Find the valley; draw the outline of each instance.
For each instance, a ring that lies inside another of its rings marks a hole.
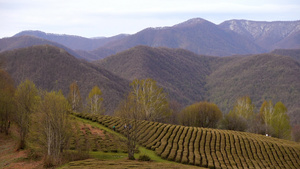
[[[93,168],[100,165],[105,168],[215,168],[300,168],[300,149],[299,145],[300,135],[300,26],[300,21],[274,21],[270,22],[243,20],[230,20],[217,24],[201,18],[194,18],[172,26],[153,28],[146,28],[134,34],[121,34],[110,37],[87,38],[73,35],[47,33],[40,31],[23,31],[13,36],[0,39],[0,153],[6,154],[0,158],[0,168],[14,168],[24,166],[24,168]],[[214,129],[190,125],[197,117],[206,118],[203,114],[209,112],[206,121],[213,115],[212,110],[206,103],[213,103],[220,111],[220,117],[212,117],[217,121]],[[182,111],[189,106],[203,115],[199,116],[186,115],[190,126],[184,126],[182,120]],[[27,149],[20,148],[20,135],[24,118],[28,134]],[[51,147],[58,138],[65,138],[56,146],[61,158],[57,161],[49,155]],[[132,151],[135,159],[144,158],[145,161],[130,160],[129,155]],[[201,110],[192,105],[197,103],[205,103]],[[133,150],[130,146],[132,140],[139,147]],[[31,88],[35,89],[28,95],[22,93]],[[62,136],[53,139],[59,131]],[[228,127],[231,123],[238,128]],[[156,117],[159,110],[160,115],[165,117]],[[97,86],[97,92],[91,92]],[[241,114],[236,113],[240,108]]]

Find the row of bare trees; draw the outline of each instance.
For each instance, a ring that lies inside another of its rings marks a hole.
[[[8,135],[11,125],[16,125],[18,129],[19,139],[18,149],[23,149],[33,142],[39,147],[37,151],[42,152],[46,159],[50,160],[52,164],[57,164],[61,161],[63,152],[68,148],[69,140],[73,133],[74,127],[69,115],[71,111],[77,111],[80,106],[81,99],[79,90],[77,85],[75,82],[70,85],[70,90],[68,99],[65,98],[61,91],[52,91],[48,92],[43,90],[38,89],[32,81],[28,80],[22,81],[15,89],[13,80],[8,73],[1,69],[0,70],[0,132]],[[88,103],[87,110],[93,113],[103,113],[101,91],[96,85],[90,92],[87,99]]]
[[[255,112],[255,106],[247,95],[238,99],[235,104],[233,108],[229,113],[225,115],[221,123],[221,128],[232,130],[253,132],[252,133],[264,134],[279,138],[287,139],[291,139],[291,129],[289,116],[287,114],[287,109],[282,102],[278,102],[274,105],[271,100],[267,101],[264,101],[258,113]]]
[[[97,114],[103,114],[104,112],[105,111],[103,106],[102,105],[103,98],[102,97],[102,92],[99,88],[98,86],[94,86],[90,92],[86,100],[87,100],[87,102],[86,106],[83,106],[82,99],[79,88],[76,82],[73,82],[70,86],[70,91],[68,97],[68,99],[72,109],[72,111],[77,112],[85,111],[90,113]]]
[[[259,113],[255,113],[255,107],[252,103],[250,97],[245,96],[238,99],[234,107],[228,114],[224,115],[220,110],[216,104],[207,102],[199,102],[188,106],[181,110],[177,110],[181,107],[175,103],[169,104],[166,93],[164,93],[162,88],[158,87],[155,81],[151,79],[144,79],[140,80],[135,80],[130,84],[131,90],[126,99],[121,104],[115,115],[122,117],[124,123],[131,126],[127,131],[129,159],[134,159],[133,155],[136,148],[136,129],[139,128],[138,120],[146,120],[158,122],[164,122],[189,126],[215,128],[220,128],[232,130],[252,132],[262,134],[268,134],[279,138],[290,139],[291,129],[289,118],[287,114],[287,110],[283,103],[279,102],[273,105],[271,101],[265,101],[262,105]]]

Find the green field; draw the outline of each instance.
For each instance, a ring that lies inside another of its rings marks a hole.
[[[215,129],[188,127],[145,121],[140,121],[137,132],[139,137],[139,144],[149,149],[154,150],[157,155],[167,160],[204,167],[213,168],[300,168],[300,144],[295,142],[250,133]],[[116,131],[122,134],[124,129],[124,125],[120,119],[116,117],[87,114],[76,114],[76,116],[96,122],[110,128],[116,125]]]

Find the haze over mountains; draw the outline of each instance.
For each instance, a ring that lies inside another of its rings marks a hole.
[[[63,45],[77,52],[80,57],[90,61],[100,59],[125,50],[138,45],[145,45],[153,47],[157,47],[180,48],[188,50],[198,54],[206,55],[221,56],[252,54],[262,53],[271,51],[274,49],[283,49],[300,48],[300,21],[285,21],[267,22],[240,20],[234,20],[226,21],[218,25],[200,18],[196,18],[170,27],[152,28],[147,28],[133,35],[123,35],[121,34],[113,37],[92,39],[76,36],[51,34],[38,31],[26,31],[18,33],[14,36],[21,36],[28,35],[52,41]]]
[[[101,46],[109,42],[120,39],[127,36],[128,35],[122,34],[115,36],[106,38],[106,37],[91,38],[87,38],[78,36],[70,35],[61,35],[49,33],[47,33],[40,31],[23,31],[13,36],[17,37],[26,35],[38,37],[44,39],[58,43],[68,47],[74,50],[81,50],[90,51],[96,49]]]
[[[26,78],[28,78],[36,83],[38,87],[49,90],[62,89],[63,93],[67,95],[69,85],[77,80],[84,99],[94,85],[98,85],[104,93],[104,103],[110,115],[125,96],[129,90],[129,82],[136,78],[152,78],[169,93],[170,100],[175,100],[185,106],[194,102],[207,100],[216,103],[224,113],[228,113],[237,98],[248,94],[258,108],[264,100],[282,101],[286,105],[293,124],[300,123],[300,35],[300,21],[278,22],[262,22],[239,20],[226,21],[218,25],[202,19],[196,18],[171,27],[155,28],[148,28],[132,35],[119,35],[115,37],[92,39],[75,36],[49,34],[38,31],[25,31],[18,34],[13,37],[0,39],[0,59],[5,59],[6,69],[18,83]],[[83,60],[94,61],[90,63]],[[219,56],[231,56],[229,57],[217,57]]]

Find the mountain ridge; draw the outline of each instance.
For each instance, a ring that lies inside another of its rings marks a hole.
[[[218,26],[204,19],[196,18],[187,21],[170,27],[166,27],[162,29],[147,28],[135,34],[126,37],[116,42],[112,42],[105,45],[91,52],[97,55],[101,56],[102,58],[106,56],[101,55],[103,50],[111,49],[111,54],[116,54],[116,53],[130,48],[139,45],[146,45],[152,47],[157,47],[180,48],[188,50],[198,54],[218,56],[225,56],[237,54],[241,54],[260,53],[265,51],[252,42],[245,38],[233,32],[229,32],[219,28]]]
[[[112,113],[129,89],[129,81],[121,78],[100,67],[94,65],[85,61],[79,60],[64,50],[54,46],[48,45],[41,45],[37,46],[33,46],[0,53],[0,59],[5,59],[5,69],[12,77],[15,81],[16,85],[25,80],[28,79],[34,82],[38,88],[49,91],[54,90],[61,90],[66,97],[69,91],[69,85],[76,81],[80,89],[82,100],[85,101],[91,89],[96,85],[100,88],[103,94],[104,101],[103,103],[108,114]]]
[[[73,50],[81,50],[90,51],[95,49],[109,42],[120,39],[127,36],[126,34],[121,34],[114,36],[110,37],[92,38],[87,38],[75,35],[59,34],[50,33],[46,33],[41,31],[27,30],[29,31],[23,31],[16,34],[13,37],[28,35],[44,39],[61,44]]]
[[[231,30],[239,34],[240,34],[244,35],[253,40],[262,47],[268,50],[268,51],[273,50],[277,48],[286,48],[284,43],[285,39],[290,37],[293,36],[299,36],[300,34],[300,20],[296,21],[274,21],[270,22],[262,21],[238,20],[230,20],[224,22],[219,25],[222,28],[226,30]],[[299,49],[300,45],[299,41],[296,45],[292,45],[293,48],[298,47]],[[295,34],[297,35],[292,35]]]
[[[181,49],[172,49],[160,47],[154,48],[146,46],[137,46],[125,51],[98,61],[92,62],[104,68],[121,77],[129,80],[151,78],[155,79],[161,87],[163,87],[170,95],[170,97],[178,99],[173,99],[181,102],[185,104],[204,99],[205,92],[204,88],[205,84],[204,80],[206,75],[208,75],[210,71],[208,67],[205,67],[205,63],[210,59],[215,57],[199,56],[189,51]],[[185,82],[194,81],[193,85]],[[176,80],[182,77],[181,81]]]
[[[60,35],[35,31],[24,31],[17,34],[15,36],[25,35],[28,34],[49,40],[63,45],[75,51],[80,57],[89,61],[98,60],[139,45],[146,45],[152,47],[180,48],[189,50],[195,53],[204,55],[223,56],[254,54],[269,52],[275,49],[295,49],[300,48],[300,21],[277,21],[271,22],[243,20],[229,20],[217,25],[207,20],[200,18],[194,18],[184,22],[176,24],[172,26],[153,28],[146,28],[132,35],[121,35],[105,38],[86,38],[78,36],[68,35]]]
[[[46,44],[58,47],[65,50],[66,51],[72,55],[78,58],[82,58],[78,53],[69,48],[62,45],[58,43],[54,42],[44,39],[28,35],[24,35],[24,36],[13,37],[0,39],[0,53],[6,51],[23,48],[39,45],[44,45]]]
[[[300,124],[300,116],[299,112],[300,108],[298,104],[300,96],[300,63],[290,56],[284,56],[271,53],[243,56],[220,57],[202,56],[182,49],[158,48],[143,46],[138,46],[92,63],[94,63],[108,70],[121,77],[130,80],[137,78],[151,78],[157,81],[158,85],[163,87],[169,94],[171,100],[175,100],[184,106],[201,101],[210,101],[216,103],[224,113],[228,113],[237,99],[244,96],[249,95],[258,110],[263,101],[271,99],[274,102],[282,101],[287,107],[293,124]]]

